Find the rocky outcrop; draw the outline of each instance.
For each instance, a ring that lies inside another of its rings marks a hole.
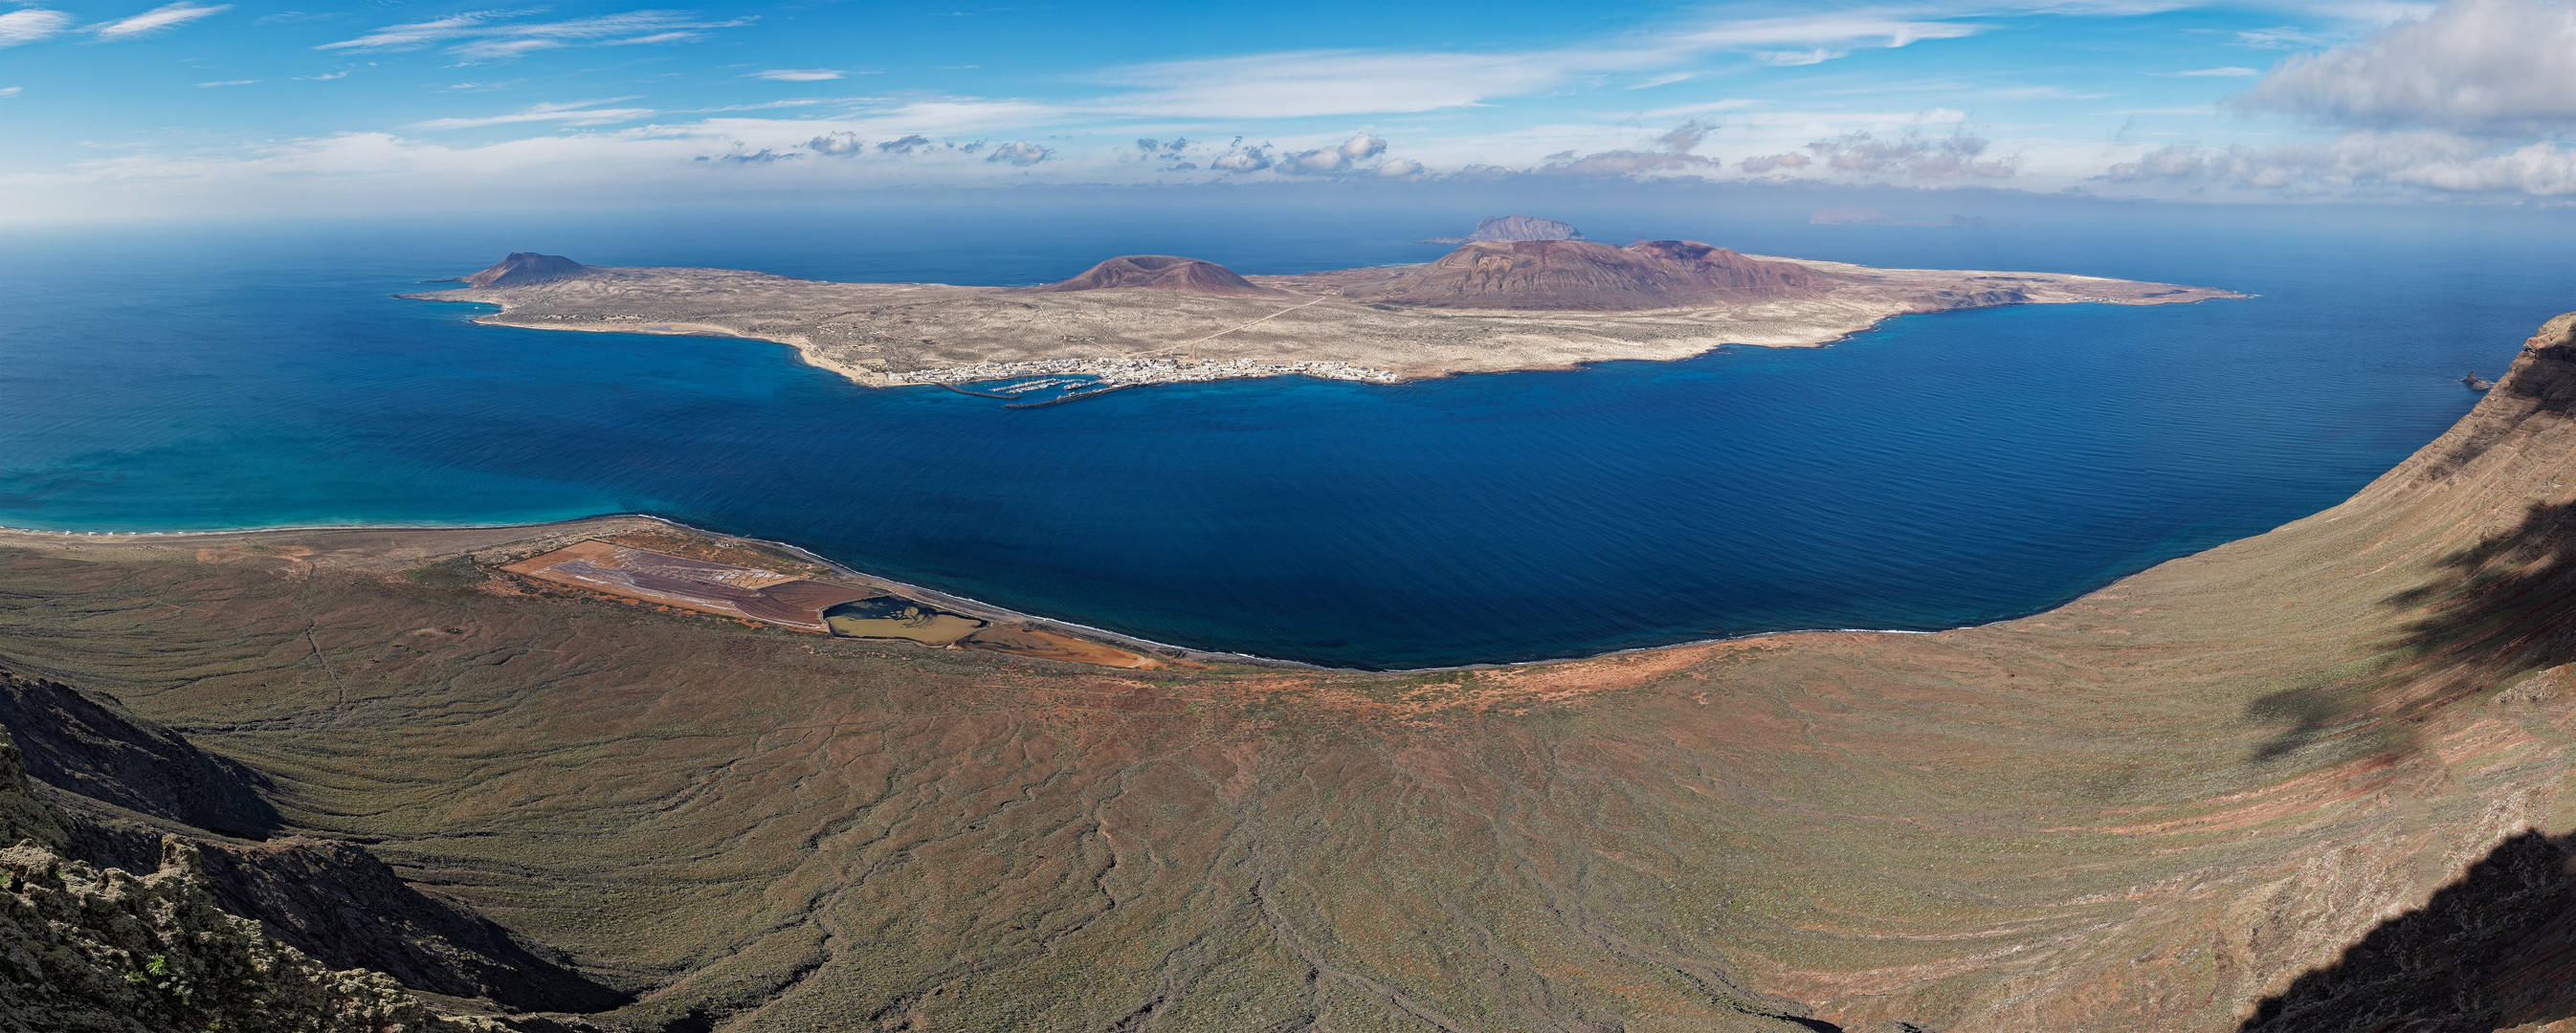
[[[505,930],[463,907],[416,891],[379,858],[357,844],[297,837],[258,844],[207,843],[203,861],[214,897],[232,913],[256,916],[271,935],[316,957],[385,972],[411,988],[453,996],[485,998],[514,1009],[582,1012],[603,1010],[625,1003],[630,997],[586,979],[556,959],[542,958],[513,940]]]
[[[439,1016],[387,976],[362,970],[334,971],[291,947],[262,935],[258,924],[225,912],[210,894],[195,846],[176,836],[166,838],[158,870],[140,876],[67,859],[44,838],[22,838],[0,853],[0,1031],[90,1030],[100,1033],[159,1033],[171,1030],[258,1030],[276,1033],[433,1033],[499,1030],[497,1023]],[[52,811],[33,791],[14,746],[0,736],[0,822],[10,823],[0,833],[27,831],[27,814]]]
[[[1192,258],[1162,255],[1130,255],[1111,258],[1068,280],[1027,289],[1036,293],[1055,293],[1127,288],[1141,288],[1227,296],[1284,296],[1283,292],[1256,286],[1223,265]]]
[[[480,997],[519,1010],[592,1011],[622,1004],[626,996],[590,981],[557,960],[538,956],[493,923],[461,905],[418,892],[369,851],[357,844],[300,837],[268,838],[282,827],[276,812],[258,792],[266,780],[236,762],[202,750],[168,729],[125,713],[120,706],[58,682],[0,671],[0,725],[23,744],[24,774],[65,794],[55,803],[0,792],[0,844],[31,838],[57,854],[97,867],[144,871],[158,867],[171,831],[180,831],[203,861],[202,887],[228,912],[252,919],[269,935],[329,965],[382,971],[415,989],[461,997]]]
[[[69,838],[60,814],[37,797],[28,785],[21,750],[5,735],[0,735],[0,843],[32,843],[41,848],[58,853],[66,848]]]
[[[38,781],[125,809],[233,837],[261,839],[279,827],[278,813],[259,793],[265,781],[249,768],[201,750],[170,730],[131,716],[60,683],[0,670],[0,722],[23,747],[29,774]]]
[[[1385,282],[1352,290],[1353,299],[1432,308],[1511,310],[1612,311],[1710,305],[1819,295],[1835,284],[1838,278],[1802,265],[1752,259],[1732,251],[1693,241],[1648,241],[1621,247],[1580,240],[1472,243]]]
[[[579,277],[588,272],[590,268],[565,257],[529,252],[511,253],[499,263],[463,278],[463,282],[473,287],[512,287],[552,282]]]
[[[1424,239],[1421,243],[1454,244],[1488,241],[1584,240],[1583,234],[1572,225],[1558,220],[1522,215],[1488,217],[1481,221],[1473,232],[1463,237],[1440,237]]]

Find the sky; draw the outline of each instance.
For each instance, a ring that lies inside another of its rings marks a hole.
[[[883,188],[1090,184],[1178,188],[1211,183],[1401,183],[1578,178],[2000,190],[2189,202],[2564,203],[2576,197],[2576,3],[2526,0],[2309,0],[2252,4],[2146,0],[1842,3],[1309,2],[1290,5],[1029,2],[994,7],[901,2],[662,6],[593,2],[493,6],[445,1],[0,0],[0,220],[384,209],[400,205],[603,205],[718,197],[794,197]]]

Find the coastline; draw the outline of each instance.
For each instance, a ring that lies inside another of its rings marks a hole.
[[[869,388],[940,387],[1049,375],[1090,375],[1106,386],[1120,388],[1292,376],[1392,386],[1418,381],[1477,374],[1572,371],[1607,361],[1683,362],[1728,347],[1809,349],[1829,347],[1878,330],[1897,318],[1987,307],[2084,303],[2141,307],[2253,298],[2251,294],[2219,293],[2186,299],[2149,301],[2020,302],[2004,305],[1880,313],[1860,325],[1820,328],[1805,336],[1760,340],[1698,340],[1687,350],[1664,350],[1656,354],[1604,354],[1481,368],[1379,369],[1339,361],[1266,363],[1237,359],[1183,365],[1178,359],[1054,359],[884,372],[831,360],[828,351],[800,334],[769,334],[708,324],[666,323],[614,325],[502,320],[516,306],[499,299],[444,298],[426,294],[394,294],[395,299],[495,306],[499,311],[470,317],[475,325],[513,329],[735,339],[789,346],[803,363]],[[1437,318],[1502,318],[1503,313],[1470,313]],[[1688,310],[1643,315],[1686,315]]]
[[[1125,286],[1051,294],[1014,288],[809,281],[739,270],[648,267],[580,267],[579,275],[533,282],[393,295],[404,300],[493,305],[470,322],[527,329],[729,337],[787,345],[805,362],[869,387],[967,383],[1051,375],[1087,375],[1111,387],[1296,375],[1385,385],[1464,374],[1574,369],[1604,361],[1682,361],[1730,345],[1772,348],[1824,347],[1881,326],[1894,316],[2021,305],[2100,304],[2155,306],[2252,297],[2236,291],[2068,274],[1974,270],[1870,269],[1845,263],[1761,259],[1825,272],[1836,286],[1806,293],[1654,308],[1498,308],[1396,305],[1368,301],[1366,281],[1387,271],[1370,269],[1249,278],[1269,294],[1260,298]]]
[[[1782,636],[1837,634],[1884,635],[1934,635],[2023,619],[2057,607],[1991,622],[1935,630],[1848,628],[1787,629],[1624,648],[1572,656],[1412,668],[1337,667],[1245,653],[1180,646],[1076,622],[1033,614],[857,570],[792,543],[713,531],[649,513],[617,513],[546,522],[457,525],[305,525],[197,531],[84,532],[0,526],[0,548],[9,548],[25,538],[28,545],[76,542],[103,545],[187,547],[236,542],[248,536],[303,533],[400,536],[410,538],[490,532],[504,535],[478,547],[417,554],[422,563],[516,546],[526,549],[557,540],[579,540],[620,522],[642,521],[687,534],[766,547],[829,569],[836,578],[988,621],[1025,624],[1189,661],[1359,675],[1412,675],[1554,666],[1627,656],[1742,643]]]

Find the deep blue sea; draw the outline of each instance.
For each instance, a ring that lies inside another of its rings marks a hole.
[[[2011,228],[1813,227],[1786,217],[1608,207],[1554,212],[1609,240],[1686,235],[1751,251],[1888,265],[2065,271],[2228,287],[2259,298],[2170,307],[2045,306],[1909,317],[1826,349],[1727,348],[1697,359],[1379,386],[1291,379],[1148,388],[1028,411],[932,388],[870,390],[801,364],[790,348],[755,341],[513,330],[469,324],[477,309],[391,298],[522,249],[600,264],[722,265],[833,279],[1022,283],[1063,278],[1112,253],[1191,254],[1259,273],[1431,259],[1443,249],[1408,241],[1471,226],[1478,208],[1245,212],[1224,203],[1154,207],[1106,202],[999,212],[958,204],[778,215],[326,226],[202,225],[17,234],[0,249],[0,525],[91,532],[334,524],[484,524],[636,511],[807,547],[856,568],[1021,610],[1177,644],[1340,666],[1397,668],[1559,657],[1788,628],[1947,628],[2033,613],[2168,558],[2267,529],[2335,503],[2446,428],[2476,401],[2456,378],[2499,373],[2537,322],[2576,303],[2567,218],[2547,213],[2071,208]]]

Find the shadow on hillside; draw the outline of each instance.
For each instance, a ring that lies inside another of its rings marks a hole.
[[[234,837],[261,840],[281,830],[284,822],[262,792],[271,788],[265,777],[241,763],[201,749],[173,731],[130,714],[110,697],[94,697],[56,681],[22,676],[0,668],[0,720],[24,752],[30,777],[64,790],[144,814]],[[157,842],[147,853],[157,863]]]
[[[2576,566],[2576,504],[2532,504],[2515,528],[2443,559],[2441,574],[2423,586],[2387,597],[2385,604],[2406,609],[2425,608],[2428,612],[2408,626],[2398,645],[2426,659],[2482,676],[2481,689],[2515,674],[2576,660]]]
[[[2366,685],[2400,685],[2428,677],[2448,679],[2427,702],[2435,705],[2501,685],[2526,672],[2576,661],[2576,504],[2530,504],[2515,527],[2439,559],[2434,575],[2420,586],[2383,597],[2382,606],[2416,614],[2386,647],[2411,659],[2390,682],[2310,685],[2272,693],[2247,703],[2247,720],[2287,726],[2253,750],[2251,761],[2264,764],[2296,752],[2357,712],[2383,702],[2368,698]]]
[[[2290,726],[2257,747],[2253,753],[2253,761],[2266,764],[2297,751],[2325,732],[2335,721],[2350,710],[2350,703],[2324,687],[2305,687],[2269,694],[2251,701],[2246,708],[2247,719],[2263,722],[2288,721]]]
[[[2509,1027],[2576,1017],[2576,876],[2570,873],[2570,841],[2550,839],[2535,831],[2505,840],[2458,881],[2436,893],[2425,906],[2379,924],[2334,962],[2303,974],[2279,995],[2263,1000],[2239,1033],[2340,1033],[2357,1030],[2402,1030],[2408,1033],[2483,1033]]]

